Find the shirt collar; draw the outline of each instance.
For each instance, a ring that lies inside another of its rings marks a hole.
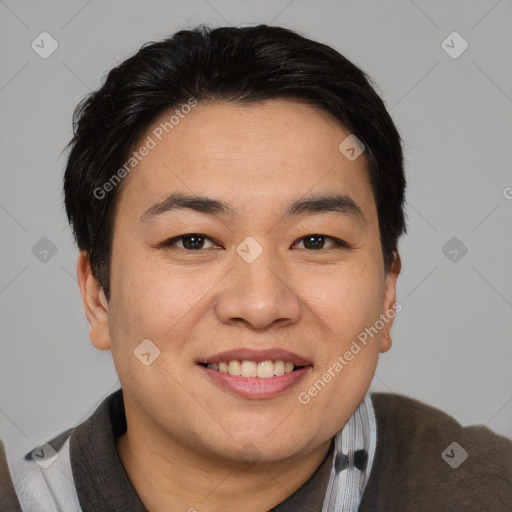
[[[370,394],[368,393],[342,429],[334,438],[334,458],[323,505],[321,512],[357,512],[362,496],[370,475],[376,449],[377,435],[376,421]]]

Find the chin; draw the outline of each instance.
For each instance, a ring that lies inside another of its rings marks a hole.
[[[313,439],[304,444],[304,438],[298,439],[288,434],[283,436],[270,438],[268,436],[264,437],[256,437],[253,435],[241,436],[237,433],[230,437],[226,437],[223,444],[220,446],[218,438],[215,439],[213,445],[209,448],[216,457],[220,457],[229,462],[247,464],[262,464],[282,461],[286,459],[292,459],[308,452],[307,447],[311,446]]]

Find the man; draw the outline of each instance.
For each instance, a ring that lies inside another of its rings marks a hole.
[[[77,109],[64,186],[66,208],[80,251],[77,273],[92,343],[99,350],[111,350],[122,389],[109,396],[88,420],[29,453],[24,461],[9,461],[12,487],[4,465],[5,502],[28,511],[357,511],[506,511],[512,503],[512,443],[483,427],[462,427],[446,414],[404,396],[368,393],[380,353],[391,348],[391,325],[401,306],[395,294],[401,264],[396,244],[406,228],[403,210],[405,185],[400,135],[364,73],[334,50],[283,28],[261,25],[256,27],[183,30],[165,41],[149,44],[110,73],[100,90],[90,95]]]

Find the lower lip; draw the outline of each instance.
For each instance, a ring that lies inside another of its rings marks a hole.
[[[268,378],[248,377],[235,376],[198,365],[201,370],[209,377],[222,387],[229,390],[237,395],[245,398],[258,399],[270,398],[281,394],[288,390],[302,380],[312,366],[306,366],[292,372],[281,375]]]

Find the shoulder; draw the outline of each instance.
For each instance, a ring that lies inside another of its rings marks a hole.
[[[4,446],[2,441],[0,438],[0,510],[7,512],[17,512],[21,511],[21,507],[17,498],[16,494],[8,466]]]
[[[105,398],[92,414],[81,423],[62,432],[50,440],[39,445],[23,456],[7,456],[8,472],[14,490],[24,512],[81,512],[80,499],[84,502],[83,495],[79,495],[79,488],[85,482],[90,484],[88,470],[94,472],[99,464],[108,460],[105,455],[105,447],[109,448],[114,455],[116,446],[111,443],[114,434],[113,429],[121,430],[126,427],[121,389]],[[0,512],[4,510],[0,505]],[[104,484],[108,487],[108,481]],[[87,461],[82,460],[83,456]]]
[[[512,502],[512,440],[496,434],[484,426],[463,427],[454,418],[442,411],[419,401],[402,395],[386,393],[372,393],[372,398],[377,424],[377,448],[367,488],[364,494],[361,511],[368,510],[439,511],[448,510],[469,511],[492,510],[496,512],[509,510]]]
[[[21,506],[20,510],[24,512],[57,512],[61,510],[72,512],[81,512],[75,490],[69,455],[69,441],[73,429],[69,429],[51,440],[40,445],[23,457],[8,460],[11,481],[17,497]]]

